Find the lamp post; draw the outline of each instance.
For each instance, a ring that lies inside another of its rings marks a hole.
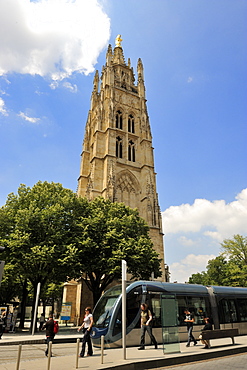
[[[122,260],[122,340],[123,356],[124,361],[126,358],[126,280],[127,264],[125,260]]]
[[[0,286],[1,284],[1,283],[3,272],[5,261],[0,261]],[[0,253],[4,251],[5,249],[5,247],[1,246],[0,247]]]

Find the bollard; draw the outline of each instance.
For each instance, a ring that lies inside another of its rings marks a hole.
[[[104,349],[104,336],[101,336],[101,364],[103,364]]]
[[[19,370],[20,360],[21,356],[22,344],[19,344],[18,353],[17,359],[16,370]]]
[[[48,353],[48,359],[47,370],[50,370],[51,354],[52,352],[52,341],[49,342]]]
[[[78,369],[78,364],[79,352],[79,348],[80,340],[81,339],[77,338],[76,349],[76,369]]]

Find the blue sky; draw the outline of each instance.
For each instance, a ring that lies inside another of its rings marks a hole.
[[[186,281],[191,274],[205,269],[207,261],[220,253],[220,242],[237,233],[247,236],[247,144],[247,103],[247,2],[243,0],[120,0],[89,1],[79,0],[70,1],[60,0],[34,1],[22,0],[0,0],[0,32],[2,36],[0,43],[0,205],[4,205],[8,194],[16,191],[21,183],[32,186],[39,180],[59,182],[76,192],[84,130],[90,103],[94,68],[100,71],[105,61],[106,48],[110,42],[113,46],[117,33],[122,35],[125,59],[130,58],[135,71],[138,58],[143,58],[147,103],[152,131],[159,198],[163,219],[166,261],[171,270],[171,281]]]

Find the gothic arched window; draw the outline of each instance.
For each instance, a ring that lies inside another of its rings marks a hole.
[[[119,109],[116,113],[116,128],[122,129],[122,121],[123,121],[122,117],[122,113]]]
[[[133,115],[129,115],[128,120],[128,132],[135,133],[135,130],[134,119]]]
[[[116,139],[116,157],[121,158],[122,158],[122,139],[118,136]]]
[[[131,139],[128,144],[128,160],[134,162],[135,162],[135,148],[134,143]]]

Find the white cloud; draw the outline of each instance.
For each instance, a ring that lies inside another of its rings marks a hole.
[[[29,0],[9,0],[7,1],[0,1],[0,35],[1,33],[0,46],[1,51],[0,58],[0,75],[12,72],[27,74],[38,74],[42,76],[50,76],[55,80],[64,78],[70,75],[75,71],[87,74],[93,71],[98,55],[107,44],[110,36],[110,21],[97,0],[43,0],[32,2]]]
[[[201,255],[189,254],[183,259],[181,261],[172,263],[169,267],[171,275],[171,282],[175,281],[185,283],[183,282],[188,282],[189,277],[193,274],[199,272],[205,271],[208,261],[215,258],[217,256],[213,254],[209,255]]]
[[[163,227],[165,234],[190,233],[195,233],[203,230],[204,235],[210,236],[216,240],[222,240],[225,238],[238,233],[241,234],[246,233],[247,217],[247,188],[241,191],[236,197],[236,201],[227,204],[224,200],[217,200],[212,202],[205,199],[196,199],[192,205],[188,204],[183,204],[179,206],[173,206],[169,208],[162,213]]]
[[[221,250],[221,244],[224,239],[231,238],[236,234],[246,236],[247,232],[246,226],[247,224],[247,189],[243,189],[236,197],[234,202],[227,203],[223,200],[209,201],[205,199],[196,199],[192,205],[188,204],[183,204],[179,206],[173,206],[162,212],[163,227],[165,235],[165,253],[167,257],[166,262],[170,268],[172,279],[181,282],[187,281],[191,274],[205,270],[208,260],[214,258],[220,254]]]
[[[63,85],[64,87],[70,91],[70,92],[75,93],[78,91],[77,85],[76,84],[72,85],[70,82],[64,82]]]
[[[8,116],[8,113],[6,109],[4,100],[1,98],[0,99],[0,113],[5,116]]]
[[[190,83],[194,80],[193,79],[192,77],[188,77],[187,82]]]
[[[29,122],[34,123],[38,123],[40,120],[40,118],[30,117],[24,113],[22,112],[21,112],[17,115],[20,117]]]
[[[188,238],[185,236],[180,236],[179,238],[179,242],[183,245],[187,246],[191,246],[196,244],[196,241]]]

